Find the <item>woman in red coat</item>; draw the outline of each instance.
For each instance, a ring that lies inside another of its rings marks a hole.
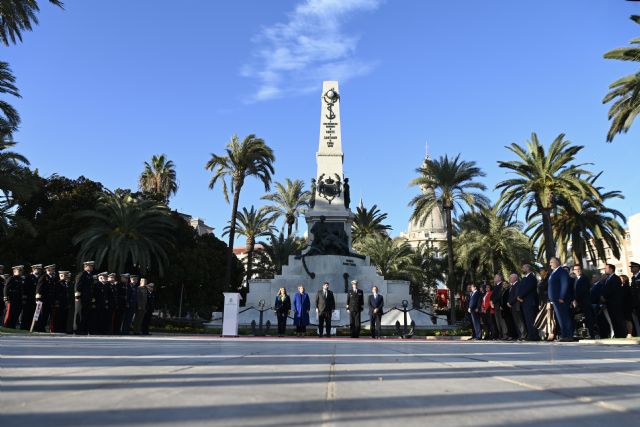
[[[484,335],[484,340],[494,339],[496,336],[496,330],[495,315],[494,308],[491,306],[492,288],[490,284],[485,284],[485,292],[481,304],[482,320]]]

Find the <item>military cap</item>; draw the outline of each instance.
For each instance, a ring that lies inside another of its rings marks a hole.
[[[17,269],[23,270],[24,268],[24,266],[22,265],[16,265],[18,266],[14,266],[13,265],[12,270]]]
[[[108,276],[109,273],[107,272],[102,272],[97,274],[98,277],[103,276]]]
[[[630,267],[639,267],[640,269],[640,263],[634,262],[630,262]]]
[[[51,264],[44,267],[46,269],[51,269],[49,268],[55,269],[56,267],[56,265],[55,264]]]
[[[117,274],[115,273],[109,273],[108,276],[110,278],[114,277],[113,278],[117,277]]]
[[[65,275],[70,274],[70,271],[62,271],[62,270],[57,273],[60,275]]]
[[[133,278],[139,278],[140,276],[136,274],[132,274],[128,277]]]
[[[130,276],[130,274],[128,273],[124,273],[120,274],[120,278],[121,277],[129,278]]]
[[[84,260],[83,265],[94,265],[95,263],[95,261],[85,261]]]
[[[0,269],[4,269],[4,265],[1,265],[0,263]]]
[[[42,269],[43,267],[43,265],[41,264],[35,264],[31,265],[31,268],[34,269]]]

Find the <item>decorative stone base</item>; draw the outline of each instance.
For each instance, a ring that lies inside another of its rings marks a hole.
[[[385,280],[370,263],[368,256],[364,259],[351,257],[331,255],[305,257],[306,271],[302,259],[291,256],[288,265],[283,267],[282,274],[272,279],[255,279],[251,280],[245,308],[240,311],[240,325],[250,325],[252,320],[259,321],[259,304],[263,299],[265,309],[273,306],[278,290],[283,286],[292,299],[300,284],[304,285],[311,301],[310,322],[317,323],[315,308],[315,296],[325,281],[329,282],[330,288],[334,293],[336,304],[336,312],[334,312],[333,323],[338,326],[349,325],[349,316],[346,310],[347,291],[351,288],[351,280],[358,280],[360,289],[364,291],[365,309],[362,315],[362,321],[368,320],[367,302],[373,286],[377,286],[385,301],[385,313],[382,325],[393,325],[398,320],[403,321],[401,312],[391,309],[395,307],[401,308],[404,299],[411,305],[410,286],[409,281]],[[409,314],[409,323],[413,318],[418,326],[434,324],[429,316],[414,311]],[[270,321],[275,328],[276,319],[273,311],[269,310],[263,313],[263,322]],[[310,277],[307,271],[314,274],[314,278]]]

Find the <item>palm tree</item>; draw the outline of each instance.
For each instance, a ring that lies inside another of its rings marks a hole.
[[[101,197],[95,210],[78,212],[78,220],[88,220],[89,226],[75,236],[72,243],[80,245],[78,259],[95,258],[96,264],[102,266],[104,261],[109,271],[126,271],[125,269],[137,265],[143,273],[155,266],[160,276],[164,275],[164,270],[169,261],[167,255],[167,248],[173,244],[176,224],[166,205],[149,200],[135,199],[129,195],[121,197],[111,193],[106,193]]]
[[[249,282],[252,277],[252,264],[254,251],[257,238],[271,235],[276,230],[273,225],[274,217],[269,215],[269,212],[262,208],[256,210],[253,204],[249,210],[243,207],[243,211],[238,213],[237,218],[236,232],[240,235],[246,237],[247,265],[246,269],[247,287],[249,286]],[[223,233],[223,237],[230,232],[230,227],[226,226]]]
[[[210,159],[206,164],[205,169],[213,172],[213,176],[210,181],[209,188],[213,189],[218,180],[222,181],[225,200],[229,203],[229,195],[227,178],[230,182],[230,189],[233,195],[231,218],[229,225],[229,237],[227,267],[225,274],[225,286],[231,287],[231,271],[233,264],[233,249],[235,236],[236,222],[240,193],[246,178],[250,176],[254,176],[261,180],[264,185],[265,191],[269,191],[272,175],[274,171],[273,165],[275,158],[272,149],[261,139],[250,133],[242,142],[235,134],[227,145],[225,156],[220,156],[212,153]]]
[[[438,283],[444,283],[447,266],[447,259],[438,257],[435,248],[426,242],[422,242],[415,248],[413,258],[413,265],[418,268],[420,273],[414,276],[417,282],[412,281],[412,286],[411,290],[412,298],[415,307],[418,308],[431,299],[430,295],[432,291],[437,288]]]
[[[614,101],[608,113],[608,117],[612,122],[607,135],[607,141],[611,142],[617,133],[626,133],[631,126],[635,118],[640,112],[640,73],[636,73],[621,78],[613,82],[609,87],[610,91],[603,99],[604,104]],[[640,62],[640,48],[635,46],[631,47],[614,49],[604,54],[604,58],[625,61],[629,61]],[[640,24],[640,16],[636,15],[630,17],[635,23]],[[640,43],[640,38],[631,39],[631,44],[636,45]]]
[[[25,156],[13,151],[7,151],[16,145],[16,142],[11,139],[10,134],[0,130],[0,192],[2,192],[5,200],[6,201],[15,194],[25,195],[28,191],[31,188],[25,180],[23,172],[25,167],[29,165],[29,161]]]
[[[4,137],[13,132],[17,129],[20,122],[20,118],[18,113],[13,106],[3,100],[0,100],[0,122],[0,133],[1,131]],[[8,94],[20,98],[21,96],[18,89],[15,85],[16,80],[7,62],[0,61],[0,94]]]
[[[261,199],[271,201],[274,205],[265,207],[266,211],[274,214],[274,220],[284,216],[288,231],[287,236],[291,236],[294,223],[297,231],[298,221],[298,216],[304,213],[309,204],[311,195],[309,191],[304,191],[304,181],[296,179],[294,182],[287,178],[284,185],[278,182],[275,183],[276,191],[270,194],[264,195]]]
[[[375,234],[360,241],[356,246],[361,253],[370,257],[371,262],[376,268],[379,274],[389,279],[402,279],[409,280],[417,274],[421,273],[419,267],[414,266],[414,253],[408,242],[403,238],[392,239],[387,236],[378,234]]]
[[[506,148],[520,158],[515,161],[498,161],[499,166],[513,172],[518,178],[504,180],[496,185],[496,189],[503,189],[499,204],[504,212],[516,212],[523,205],[526,209],[526,215],[528,222],[538,215],[541,216],[546,262],[555,255],[555,241],[552,228],[552,212],[556,207],[556,201],[561,198],[576,210],[580,210],[582,200],[588,197],[599,199],[598,193],[591,183],[584,178],[592,174],[583,168],[584,164],[571,164],[583,147],[574,145],[569,141],[564,139],[565,135],[561,134],[553,141],[547,153],[540,143],[536,134],[532,133],[531,140],[527,142],[526,148],[514,143]]]
[[[305,240],[294,236],[285,237],[282,232],[277,236],[272,234],[268,242],[260,242],[264,250],[257,252],[257,261],[255,269],[255,273],[261,278],[271,278],[282,273],[282,267],[288,264],[289,256],[299,254],[305,245]]]
[[[530,240],[522,231],[523,225],[519,222],[513,220],[511,215],[499,211],[498,206],[483,208],[479,211],[465,214],[457,224],[458,231],[455,243],[458,263],[463,269],[470,270],[476,269],[490,278],[497,272],[502,272],[505,276],[510,272],[517,271],[522,264],[531,262],[533,258],[533,250]]]
[[[369,210],[361,202],[356,211],[352,226],[352,240],[354,243],[364,238],[378,234],[387,235],[388,230],[391,230],[391,226],[382,223],[387,219],[387,213],[382,213],[375,204]]]
[[[37,0],[0,0],[0,38],[7,47],[11,43],[15,44],[17,40],[22,41],[22,31],[31,31],[33,25],[38,25],[37,13],[40,9]],[[63,9],[63,2],[59,0],[49,0],[49,2]]]
[[[157,194],[161,197],[165,204],[167,204],[171,195],[175,195],[178,189],[175,167],[173,161],[167,159],[165,153],[160,155],[153,155],[150,163],[145,161],[145,168],[139,178],[139,187],[141,191],[153,194]]]
[[[588,255],[594,264],[598,258],[607,261],[606,250],[607,246],[611,251],[614,257],[620,258],[620,245],[624,237],[624,229],[618,220],[625,222],[626,218],[620,211],[607,207],[604,202],[611,199],[621,199],[625,197],[618,191],[603,192],[603,187],[595,187],[600,196],[587,198],[581,202],[579,210],[575,210],[571,203],[566,203],[561,197],[557,203],[558,207],[552,218],[552,228],[558,242],[558,254],[561,259],[567,259],[570,251],[574,263],[583,264],[583,260]],[[528,231],[533,231],[531,235],[533,240],[540,242],[540,247],[544,247],[544,236],[540,219],[529,224]],[[597,174],[589,179],[589,183],[594,185],[601,174]]]
[[[420,175],[412,181],[411,185],[421,187],[423,191],[412,199],[409,205],[414,208],[411,219],[418,222],[420,226],[424,225],[430,213],[438,207],[444,209],[447,233],[447,257],[448,265],[447,286],[450,292],[451,310],[451,320],[455,323],[455,291],[456,285],[454,277],[455,273],[454,266],[452,213],[457,209],[464,210],[465,205],[472,209],[488,204],[488,199],[483,195],[472,190],[487,190],[484,185],[474,180],[485,175],[475,162],[460,161],[460,154],[451,160],[446,155],[436,160],[426,159],[424,165],[415,170]]]

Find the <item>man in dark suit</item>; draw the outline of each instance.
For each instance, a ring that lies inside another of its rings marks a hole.
[[[326,326],[326,336],[330,338],[331,332],[331,320],[332,314],[335,309],[335,301],[333,293],[329,289],[329,282],[324,282],[321,290],[316,294],[316,311],[318,319],[318,331],[319,337],[323,337],[323,325]]]
[[[474,334],[472,339],[482,340],[482,335],[480,321],[480,308],[481,296],[477,289],[477,286],[474,282],[471,286],[471,294],[469,298],[469,306],[468,311],[470,314],[473,325],[473,330]]]
[[[591,305],[590,284],[588,279],[583,273],[581,264],[575,264],[573,267],[573,272],[575,275],[573,298],[572,307],[578,312],[583,314],[585,318],[585,323],[591,337],[595,337],[594,324],[594,319],[593,310]]]
[[[512,273],[509,277],[510,288],[509,293],[508,305],[511,311],[512,317],[515,327],[515,339],[522,340],[526,340],[527,332],[523,317],[522,308],[522,304],[518,299],[518,295],[520,283],[518,274]]]
[[[538,341],[540,338],[537,329],[534,325],[535,318],[538,311],[537,284],[537,280],[533,272],[533,267],[529,264],[523,264],[522,269],[524,276],[517,289],[518,289],[517,301],[520,302],[522,311],[522,316],[527,333],[526,339],[530,341]]]
[[[358,281],[356,280],[351,281],[352,287],[351,291],[347,294],[347,301],[346,308],[350,316],[350,328],[351,338],[359,338],[361,327],[361,312],[363,311],[364,301],[363,291],[358,288]]]
[[[605,272],[608,276],[604,283],[601,294],[602,299],[605,304],[610,317],[616,338],[625,338],[627,334],[625,318],[624,317],[624,307],[622,283],[620,277],[615,274],[615,266],[611,264],[607,264],[605,268]]]
[[[560,266],[560,260],[556,257],[550,258],[550,266],[552,270],[548,282],[548,290],[549,298],[553,305],[554,311],[561,331],[561,336],[560,341],[567,342],[575,341],[573,337],[573,323],[570,314],[569,305],[571,300],[570,279],[568,272]]]
[[[491,297],[491,305],[494,310],[495,322],[496,320],[497,336],[493,338],[506,340],[508,336],[508,330],[506,321],[505,321],[501,305],[504,278],[501,272],[494,275],[494,285]]]
[[[632,320],[634,325],[635,331],[635,336],[640,336],[640,263],[634,262],[630,263],[631,276],[630,285],[631,285],[632,305]]]
[[[378,289],[375,285],[372,289],[372,295],[369,296],[368,303],[369,308],[370,322],[371,334],[372,338],[376,339],[380,337],[381,329],[381,320],[383,313],[384,304],[384,300],[383,296],[378,293]]]

